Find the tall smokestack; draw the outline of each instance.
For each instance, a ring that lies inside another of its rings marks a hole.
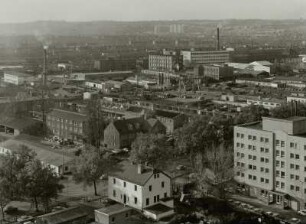
[[[220,29],[221,28],[217,27],[217,50],[220,50]]]
[[[46,87],[47,77],[47,54],[48,46],[45,45],[44,48],[44,59],[43,74],[43,83],[42,83],[44,88]]]

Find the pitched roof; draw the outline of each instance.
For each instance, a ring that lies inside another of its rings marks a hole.
[[[143,210],[149,211],[149,212],[157,215],[160,214],[165,213],[171,211],[173,211],[173,208],[171,208],[163,204],[159,203],[154,205],[153,205],[149,207],[147,207]]]
[[[145,167],[144,166],[143,171],[140,175],[138,172],[138,165],[132,164],[128,161],[122,161],[119,166],[121,165],[120,170],[121,171],[116,171],[110,174],[110,176],[113,176],[126,181],[139,185],[144,186],[146,182],[150,179],[153,174],[157,172],[162,172],[160,171],[154,170],[153,168]],[[164,174],[168,176],[168,175],[164,173]]]
[[[123,134],[126,133],[138,133],[143,131],[143,118],[133,118],[129,119],[119,120],[113,121],[113,125],[115,126],[119,133]]]
[[[85,121],[87,120],[87,116],[84,114],[83,114],[76,112],[64,110],[58,109],[54,109],[46,115],[51,116],[65,119],[70,120],[81,121],[79,122]]]
[[[78,206],[80,207],[75,207],[66,209],[59,211],[54,212],[43,215],[36,218],[36,222],[39,224],[56,224],[67,223],[76,219],[85,217],[89,216],[93,216],[93,213],[94,209],[90,207],[86,206]]]
[[[162,117],[173,118],[179,115],[179,113],[164,111],[160,110],[156,110],[156,116]]]

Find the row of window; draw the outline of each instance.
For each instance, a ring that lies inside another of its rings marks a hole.
[[[161,183],[161,187],[164,188],[165,187],[165,183],[163,180]],[[159,178],[159,174],[155,174],[154,177],[155,178]],[[113,178],[113,184],[116,184],[116,178]],[[134,185],[134,191],[137,191],[137,185]],[[149,191],[152,191],[152,185],[149,185]],[[127,185],[127,184],[124,180],[123,185],[125,188]]]
[[[260,152],[265,153],[269,153],[269,148],[260,147]],[[244,148],[245,145],[242,143],[237,142],[236,145],[237,148]],[[248,145],[248,149],[251,150],[256,151],[256,146],[252,145]]]
[[[248,135],[248,140],[256,141],[257,140],[257,136],[252,135]],[[260,137],[260,142],[269,143],[269,138],[264,137]],[[244,139],[244,134],[242,133],[236,133],[236,137],[239,138]]]

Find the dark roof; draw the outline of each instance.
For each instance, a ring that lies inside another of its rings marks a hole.
[[[147,121],[151,128],[152,127],[153,127],[160,121],[154,118],[150,118],[148,119],[147,120]]]
[[[173,118],[178,116],[179,114],[179,113],[164,111],[160,110],[156,110],[156,116],[162,117]]]
[[[127,111],[136,112],[137,113],[141,113],[144,109],[140,107],[132,106],[128,108]]]
[[[48,116],[52,116],[65,119],[79,121],[85,121],[87,120],[87,116],[84,114],[83,114],[76,112],[64,110],[58,109],[53,109],[49,114],[48,112]]]
[[[129,161],[124,161],[120,163],[121,167],[120,166],[120,171],[114,172],[109,175],[112,176],[113,176],[126,181],[139,185],[144,186],[146,182],[150,179],[153,174],[157,172],[161,172],[162,171],[158,171],[151,169],[153,168],[145,167],[144,166],[143,171],[140,175],[138,172],[138,165],[131,164]],[[164,173],[164,174],[168,176],[168,175]]]
[[[131,119],[126,119],[113,121],[113,125],[115,126],[119,133],[123,134],[126,133],[137,133],[145,131],[143,129],[144,122],[143,118],[133,118]]]
[[[97,212],[102,213],[107,215],[111,215],[120,213],[125,212],[133,209],[129,207],[122,204],[114,204],[116,205],[111,205],[100,209],[94,210]]]
[[[153,205],[149,207],[146,207],[144,210],[148,211],[154,214],[160,214],[173,210],[173,208],[171,208],[165,205],[159,203],[154,205]]]
[[[0,125],[4,125],[4,126],[16,129],[22,130],[29,127],[33,126],[39,123],[39,122],[30,118],[1,118],[0,121]]]
[[[89,216],[93,216],[94,208],[87,206],[78,206],[80,207],[75,207],[66,209],[59,211],[54,212],[43,215],[36,218],[36,222],[39,224],[56,224],[67,223],[76,219],[85,217]]]

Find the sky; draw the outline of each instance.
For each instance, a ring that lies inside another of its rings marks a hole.
[[[50,20],[81,21],[113,20],[118,21],[166,20],[193,19],[295,19],[306,18],[306,0],[0,0],[0,23],[16,23],[33,21]]]

